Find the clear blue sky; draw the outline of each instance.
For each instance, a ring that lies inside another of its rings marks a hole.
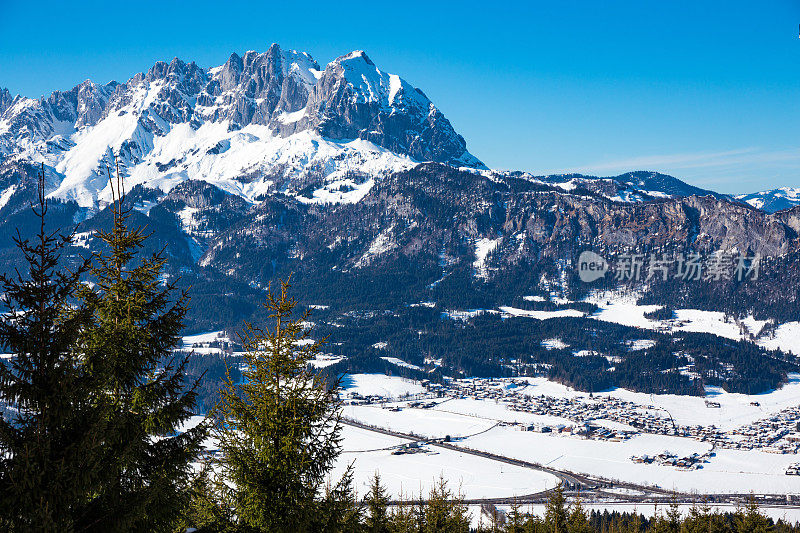
[[[70,87],[87,78],[98,82],[123,81],[157,61],[177,56],[207,67],[223,63],[232,51],[266,50],[271,43],[309,52],[322,64],[354,49],[364,49],[381,69],[397,74],[424,90],[467,140],[469,150],[492,167],[547,173],[573,170],[604,175],[637,169],[664,171],[696,185],[733,193],[783,186],[800,186],[800,0],[607,1],[455,2],[255,2],[228,1],[158,2],[73,2],[0,0],[0,86],[30,97]]]

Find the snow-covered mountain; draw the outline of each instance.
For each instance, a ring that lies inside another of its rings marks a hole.
[[[355,202],[367,192],[377,178],[426,160],[482,169],[484,165],[466,150],[466,143],[424,93],[396,75],[384,73],[361,50],[334,59],[323,70],[307,53],[284,51],[275,43],[264,53],[232,54],[224,65],[208,69],[176,59],[168,63],[160,62],[124,83],[96,84],[88,80],[72,89],[36,99],[11,96],[7,90],[0,91],[0,163],[7,165],[25,161],[45,164],[51,177],[50,197],[76,201],[81,208],[95,209],[111,197],[103,166],[117,153],[126,169],[128,187],[140,184],[166,192],[186,180],[203,180],[253,203],[275,191],[297,196],[308,202]],[[14,191],[0,198],[7,203]]]
[[[771,213],[790,208],[800,205],[800,188],[783,187],[776,189],[748,194],[738,195],[736,198],[758,209]]]
[[[709,190],[702,189],[688,184],[674,177],[656,172],[646,171],[634,171],[611,177],[599,177],[576,174],[564,174],[533,177],[534,180],[557,187],[566,191],[572,191],[578,189],[585,189],[614,201],[627,203],[669,198],[676,198],[692,196],[714,196],[720,198],[725,196]]]

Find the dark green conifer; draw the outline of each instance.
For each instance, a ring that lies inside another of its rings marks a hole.
[[[563,483],[560,483],[550,496],[546,505],[545,512],[545,522],[549,531],[553,533],[567,533],[568,514],[564,492],[564,488]]]
[[[582,505],[582,501],[579,495],[570,508],[569,515],[567,522],[567,531],[570,533],[591,533],[592,529],[589,523],[588,517]]]
[[[424,522],[423,532],[428,533],[454,533],[469,532],[470,518],[468,507],[463,503],[463,497],[452,492],[443,476],[440,477],[431,490],[424,508]]]
[[[372,479],[369,491],[365,497],[363,502],[366,509],[365,520],[365,531],[369,533],[390,533],[390,520],[388,508],[389,499],[385,487],[382,485],[379,473],[376,471]]]
[[[330,490],[325,491],[325,483],[340,451],[341,429],[339,403],[333,387],[309,369],[309,363],[319,351],[320,342],[308,342],[309,333],[305,326],[309,312],[295,316],[296,301],[289,296],[289,282],[282,282],[277,292],[270,286],[264,308],[273,324],[272,328],[246,323],[240,338],[246,352],[242,384],[228,379],[221,393],[221,400],[215,412],[215,433],[220,445],[220,456],[216,464],[218,474],[215,485],[219,505],[231,508],[239,526],[251,531],[288,532],[318,531],[320,519],[329,524],[350,524],[356,507],[348,474]]]
[[[77,526],[94,531],[169,531],[189,502],[189,488],[193,476],[192,463],[198,456],[205,433],[203,424],[180,434],[178,430],[193,414],[196,384],[187,388],[184,371],[186,359],[172,357],[172,349],[179,343],[188,299],[187,295],[176,290],[174,283],[162,281],[166,259],[164,251],[140,259],[139,254],[148,236],[144,228],[130,228],[127,223],[132,209],[124,204],[123,180],[118,167],[112,181],[113,201],[110,207],[113,217],[112,229],[97,232],[108,250],[95,256],[91,273],[94,284],[83,288],[80,295],[91,317],[79,341],[83,359],[96,382],[97,392],[96,403],[108,414],[102,445],[103,481]]]
[[[86,317],[85,310],[74,305],[74,297],[89,263],[84,262],[71,271],[62,265],[61,257],[70,239],[46,228],[48,206],[44,189],[44,170],[39,178],[37,206],[32,207],[39,223],[38,233],[32,241],[18,235],[14,240],[26,267],[14,275],[0,275],[4,312],[0,321],[0,346],[9,356],[0,360],[0,510],[0,531],[69,531],[75,526],[75,515],[87,501],[99,480],[98,449],[104,437],[104,424],[95,415],[91,380],[75,346]]]
[[[507,533],[524,533],[526,519],[525,514],[521,511],[521,507],[515,498],[512,502],[507,516],[504,531]]]
[[[767,517],[760,513],[757,502],[752,494],[751,494],[744,508],[737,511],[735,520],[736,532],[741,533],[747,532],[750,533],[768,533],[771,529],[771,525]]]

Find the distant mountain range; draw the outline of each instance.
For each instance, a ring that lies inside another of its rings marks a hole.
[[[0,91],[0,257],[9,268],[18,260],[10,240],[13,228],[27,228],[38,169],[44,164],[48,195],[57,202],[52,211],[55,223],[78,226],[75,254],[98,247],[91,232],[107,222],[110,193],[105,167],[116,156],[123,166],[136,220],[153,230],[152,246],[167,245],[169,273],[191,284],[196,303],[191,328],[218,327],[248,316],[270,278],[296,272],[310,298],[335,301],[348,309],[376,304],[401,305],[446,286],[449,294],[499,303],[513,292],[543,290],[557,278],[564,291],[574,278],[574,262],[581,249],[728,250],[780,257],[792,267],[778,280],[766,276],[759,288],[726,286],[707,306],[744,305],[743,309],[788,317],[786,306],[800,301],[797,285],[779,290],[776,285],[795,276],[793,257],[799,251],[800,213],[797,190],[779,190],[734,198],[692,186],[667,175],[642,170],[605,178],[575,174],[538,176],[529,173],[490,170],[467,149],[466,142],[424,92],[398,76],[381,71],[363,51],[350,52],[322,67],[308,54],[272,46],[264,53],[233,54],[223,65],[206,69],[177,59],[159,63],[122,83],[96,84],[89,81],[35,100]]]
[[[781,188],[749,194],[739,195],[735,198],[754,207],[771,213],[792,208],[800,205],[800,188],[783,187]]]

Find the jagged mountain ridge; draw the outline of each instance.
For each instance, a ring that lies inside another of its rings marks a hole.
[[[380,71],[363,51],[354,51],[330,62],[324,69],[307,53],[283,50],[275,43],[265,53],[232,54],[222,66],[205,69],[182,61],[161,62],[123,83],[100,85],[88,80],[67,91],[58,91],[38,99],[12,97],[8,90],[0,90],[0,160],[41,162],[50,167],[57,182],[50,191],[52,197],[75,200],[82,208],[95,209],[110,197],[103,165],[116,153],[128,168],[130,185],[140,184],[165,191],[186,179],[202,179],[253,203],[274,192],[296,194],[310,202],[353,202],[363,197],[375,179],[423,161],[441,162],[460,167],[486,168],[466,150],[466,143],[424,93],[398,76]],[[656,172],[635,171],[609,178],[578,175],[527,176],[568,190],[584,188],[618,201],[632,202],[691,195],[719,195]]]
[[[309,54],[283,50],[276,44],[264,53],[232,54],[224,65],[207,70],[175,58],[170,63],[160,62],[124,83],[100,85],[87,81],[66,92],[57,91],[39,99],[17,97],[11,100],[8,91],[0,93],[0,158],[5,161],[30,161],[49,165],[62,179],[50,196],[75,201],[83,208],[94,208],[109,197],[102,165],[115,153],[127,167],[129,184],[142,184],[165,191],[188,178],[209,181],[252,202],[273,191],[293,192],[310,187],[320,191],[318,201],[352,201],[362,196],[374,178],[412,165],[419,161],[436,161],[482,169],[484,165],[467,151],[465,141],[427,97],[400,77],[382,72],[361,50],[339,57],[322,69]]]

